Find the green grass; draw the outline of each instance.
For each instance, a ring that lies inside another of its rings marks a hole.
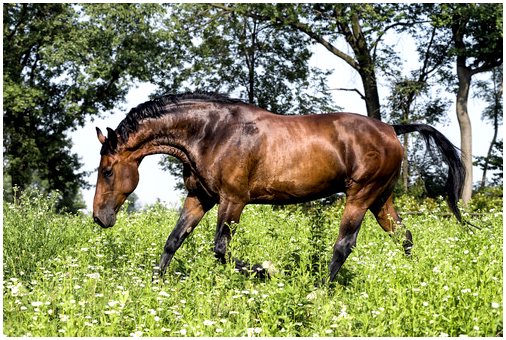
[[[454,219],[437,217],[446,207],[440,202],[431,202],[417,207],[423,214],[403,216],[406,226],[413,232],[415,245],[412,258],[404,257],[401,244],[393,241],[368,214],[361,229],[356,247],[338,275],[339,283],[330,286],[318,284],[325,277],[342,210],[339,206],[324,208],[317,206],[304,210],[301,206],[274,210],[268,206],[247,206],[231,246],[232,256],[256,263],[270,260],[280,272],[276,276],[264,281],[237,273],[231,265],[222,266],[215,260],[212,250],[217,210],[212,210],[178,251],[162,282],[151,283],[152,266],[157,264],[167,236],[177,220],[177,213],[158,207],[129,215],[120,212],[115,228],[104,230],[94,225],[88,215],[66,216],[53,213],[51,201],[33,194],[13,204],[4,204],[3,265],[3,333],[8,336],[244,336],[248,335],[263,336],[496,336],[503,329],[503,254],[502,211],[490,212],[475,218],[482,230],[470,230],[457,224]]]

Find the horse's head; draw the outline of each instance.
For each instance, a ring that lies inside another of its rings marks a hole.
[[[116,132],[109,128],[107,137],[104,136],[99,128],[97,128],[97,136],[102,145],[100,163],[98,168],[98,172],[96,188],[93,205],[93,218],[96,223],[105,228],[112,227],[116,221],[116,214],[130,193],[134,191],[139,181],[138,166],[140,164],[127,153],[119,153],[117,149],[118,143]]]

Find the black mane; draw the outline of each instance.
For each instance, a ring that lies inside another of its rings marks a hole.
[[[168,112],[167,105],[176,105],[191,101],[202,101],[218,103],[242,103],[244,102],[238,99],[234,99],[222,94],[209,92],[194,92],[196,93],[170,94],[164,95],[143,103],[130,110],[126,117],[121,121],[116,130],[116,132],[124,143],[126,142],[130,133],[136,132],[141,121],[150,118],[160,118]]]

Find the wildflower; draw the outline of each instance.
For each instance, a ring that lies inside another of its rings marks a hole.
[[[472,328],[476,331],[479,331],[480,330],[479,326],[475,326]]]
[[[119,301],[116,301],[112,300],[114,301],[109,301],[108,304],[109,307],[113,307],[119,303]]]
[[[155,315],[154,320],[155,322],[159,322],[160,321],[160,317],[156,316]]]
[[[87,274],[86,276],[91,279],[98,279],[100,278],[100,274],[98,273],[90,273],[92,274]]]
[[[470,293],[471,291],[471,289],[467,288],[463,289],[460,291],[463,293]]]
[[[247,335],[248,337],[252,337],[256,335],[254,334],[260,334],[262,331],[262,329],[257,327],[255,328],[247,328]]]
[[[499,303],[493,302],[492,301],[491,306],[493,309],[498,309],[500,307]]]
[[[207,326],[211,326],[215,324],[217,322],[209,320],[204,320],[204,325]]]
[[[187,334],[187,330],[186,329],[182,329],[178,332],[182,335],[185,336]]]
[[[86,252],[90,249],[86,248],[81,248],[80,250],[84,252]]]
[[[218,328],[214,331],[216,331],[216,333],[223,333],[223,329],[222,328]]]
[[[338,317],[339,318],[346,318],[348,315],[346,311],[347,308],[345,304],[341,309],[339,314]]]
[[[10,289],[11,289],[11,293],[13,296],[17,296],[19,293],[19,286],[17,285],[13,286],[11,286]]]
[[[31,305],[34,307],[39,307],[44,304],[42,303],[44,302],[37,301],[33,301],[35,302],[31,302]]]
[[[158,295],[161,296],[166,297],[170,297],[170,296],[167,292],[163,291],[160,291]]]
[[[430,304],[426,301],[425,301],[421,304],[425,307],[426,307]]]
[[[21,306],[20,309],[22,311],[27,310],[27,307],[23,306]]]
[[[133,337],[140,337],[144,334],[143,333],[142,331],[137,331],[134,333],[130,333],[130,336]]]
[[[327,334],[329,334],[333,333],[333,330],[329,329],[327,330],[325,330],[326,335]]]

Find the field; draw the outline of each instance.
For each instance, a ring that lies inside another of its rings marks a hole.
[[[271,261],[279,272],[270,279],[262,280],[236,273],[231,265],[221,265],[215,260],[212,250],[216,216],[216,209],[210,212],[177,253],[162,282],[151,282],[152,267],[157,264],[165,241],[177,218],[177,213],[158,206],[133,214],[119,213],[117,226],[106,230],[94,225],[88,215],[59,215],[53,212],[51,200],[33,194],[22,198],[15,204],[4,204],[3,251],[3,333],[8,336],[460,336],[494,336],[503,334],[503,226],[502,205],[472,218],[483,230],[472,230],[457,224],[454,218],[445,217],[446,205],[441,201],[427,201],[421,205],[405,199],[398,202],[402,211],[417,209],[419,215],[404,214],[404,221],[413,234],[415,245],[411,259],[405,257],[401,245],[381,230],[370,213],[366,218],[360,232],[357,245],[338,275],[338,284],[322,285],[338,229],[342,206],[339,202],[330,208],[317,205],[274,209],[268,206],[247,206],[231,246],[232,256],[256,263]]]

